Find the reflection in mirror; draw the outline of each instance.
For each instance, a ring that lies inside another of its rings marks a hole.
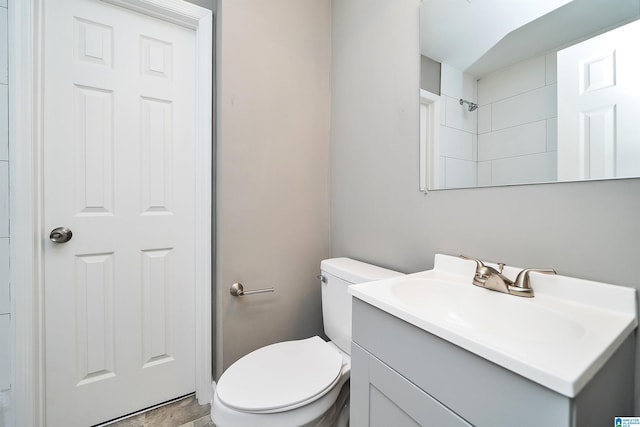
[[[472,0],[422,0],[420,13],[421,31],[420,186],[422,190],[640,176],[640,107],[640,54],[634,46],[640,37],[640,0],[494,0],[483,2]],[[475,103],[479,104],[477,109],[468,108]]]

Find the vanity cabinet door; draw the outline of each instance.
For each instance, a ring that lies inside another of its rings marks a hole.
[[[446,426],[472,426],[429,395],[353,342],[352,345],[351,405],[351,426],[356,427],[364,426],[381,427]]]

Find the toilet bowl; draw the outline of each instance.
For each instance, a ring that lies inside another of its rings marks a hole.
[[[263,426],[267,427],[298,426],[348,426],[348,381],[350,374],[350,357],[342,352],[333,344],[316,336],[304,340],[282,342],[258,349],[237,361],[223,375],[215,388],[212,418],[217,426]],[[344,424],[337,423],[341,416],[345,420]],[[342,391],[343,399],[337,399]]]
[[[344,427],[348,425],[349,411],[350,348],[351,338],[351,297],[348,292],[348,285],[398,276],[400,273],[346,258],[335,258],[322,261],[321,268],[323,318],[327,335],[332,341],[328,342],[317,336],[301,340],[280,342],[257,349],[233,363],[223,374],[214,388],[211,417],[217,427],[290,427],[311,426],[318,427],[331,426]]]

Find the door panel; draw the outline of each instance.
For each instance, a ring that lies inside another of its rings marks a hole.
[[[636,42],[640,36],[640,22],[636,21],[570,47],[558,52],[558,180],[600,179],[638,176],[640,172],[640,116],[636,101],[640,95],[640,63],[638,59]]]
[[[195,391],[195,284],[194,280],[195,128],[195,31],[94,0],[47,0],[45,7],[44,139],[44,231],[65,225],[74,232],[68,243],[45,242],[46,403],[49,426],[89,426]]]

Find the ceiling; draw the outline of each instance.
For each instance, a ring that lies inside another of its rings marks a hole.
[[[547,52],[599,33],[605,28],[610,28],[638,18],[640,14],[640,0],[429,0],[423,0],[420,9],[420,53],[439,62],[446,63],[459,70],[467,72],[479,78],[495,70],[535,55]]]

